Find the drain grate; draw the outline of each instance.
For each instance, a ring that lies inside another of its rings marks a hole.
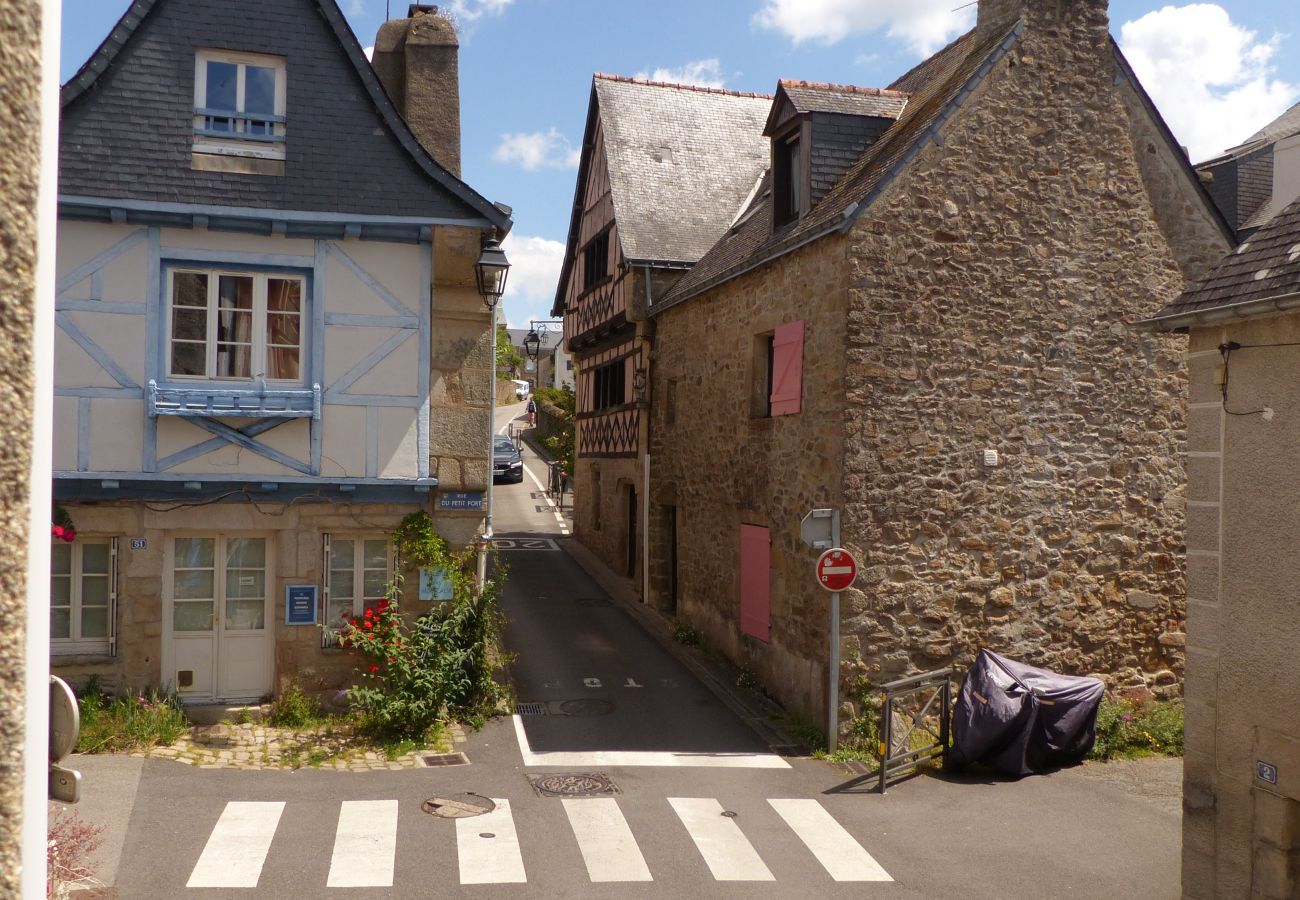
[[[581,608],[600,608],[612,606],[612,602],[605,598],[597,597],[588,597],[586,598],[579,598],[575,600],[575,605]]]
[[[435,797],[424,801],[421,806],[422,810],[437,817],[451,819],[468,818],[492,812],[496,807],[495,802],[489,798],[472,793],[461,793],[443,797]]]
[[[609,714],[615,710],[614,703],[601,699],[584,699],[565,700],[559,704],[560,711],[566,716],[591,717]]]
[[[515,714],[523,716],[538,716],[545,715],[547,711],[545,703],[537,702],[517,702],[515,705]]]
[[[534,790],[541,797],[589,797],[604,796],[622,793],[616,784],[605,773],[557,773],[553,774],[526,776]]]
[[[470,761],[463,752],[446,753],[423,755],[419,757],[423,765],[427,767],[444,767],[451,766],[468,765]]]

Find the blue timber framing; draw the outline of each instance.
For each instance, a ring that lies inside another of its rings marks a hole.
[[[274,476],[198,475],[182,473],[164,473],[140,475],[126,473],[92,472],[54,472],[54,498],[64,502],[84,502],[116,500],[178,502],[188,505],[197,502],[257,502],[391,503],[425,506],[438,481],[432,478],[401,482],[377,478],[333,479],[305,476]]]

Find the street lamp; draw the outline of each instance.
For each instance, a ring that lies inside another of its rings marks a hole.
[[[505,291],[508,272],[510,265],[498,241],[494,238],[488,238],[483,241],[480,256],[475,265],[476,279],[479,292],[489,310],[494,310]]]
[[[475,265],[477,287],[485,305],[490,313],[490,341],[492,361],[489,370],[489,401],[486,510],[484,531],[479,543],[477,582],[481,591],[486,577],[486,549],[493,535],[493,506],[495,403],[497,372],[496,346],[497,306],[504,293],[510,265],[498,241],[493,236],[483,239],[480,255]]]
[[[540,346],[542,342],[540,336],[534,326],[523,340],[523,346],[529,359],[535,363],[538,359]]]

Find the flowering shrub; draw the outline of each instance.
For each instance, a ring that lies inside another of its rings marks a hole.
[[[127,752],[154,746],[172,744],[188,727],[188,722],[177,698],[151,690],[142,695],[107,697],[93,680],[78,696],[80,715],[80,730],[77,752]]]
[[[76,536],[76,531],[72,520],[65,508],[56,507],[53,514],[52,537],[70,543],[74,541]]]
[[[502,566],[480,591],[476,590],[473,551],[451,555],[425,512],[409,515],[395,534],[399,556],[412,567],[441,567],[451,576],[453,598],[411,624],[402,616],[397,602],[403,578],[397,572],[384,599],[347,622],[339,634],[340,644],[362,660],[360,679],[345,695],[352,710],[358,715],[361,730],[383,738],[422,738],[432,726],[448,716],[471,718],[489,713],[504,689],[491,678],[500,649],[499,637],[502,620],[498,599],[506,572]]]
[[[1097,739],[1091,754],[1092,758],[1134,757],[1158,754],[1181,756],[1183,752],[1183,705],[1181,701],[1155,701],[1144,704],[1136,704],[1127,700],[1102,699],[1097,721]]]
[[[101,844],[103,826],[90,824],[71,811],[61,809],[50,816],[47,843],[47,898],[65,897],[72,886],[90,884],[94,881],[89,864],[90,857]]]

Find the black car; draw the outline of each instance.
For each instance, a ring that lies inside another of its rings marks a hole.
[[[494,440],[493,449],[493,474],[494,482],[513,483],[522,483],[524,476],[523,464],[520,453],[510,438],[498,435]]]

